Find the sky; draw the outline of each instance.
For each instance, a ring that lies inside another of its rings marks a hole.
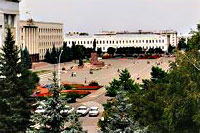
[[[30,18],[30,16],[25,12],[30,12],[32,18],[36,21],[58,22],[64,24],[64,31],[65,33],[73,31],[82,32],[87,32],[93,34],[102,31],[134,31],[138,30],[149,31],[156,31],[160,30],[173,29],[177,31],[182,34],[187,34],[191,29],[195,29],[197,23],[200,23],[200,0],[21,0],[20,5],[20,18],[23,20]]]

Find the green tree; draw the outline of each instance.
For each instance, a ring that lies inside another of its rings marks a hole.
[[[101,56],[102,52],[102,49],[100,48],[98,48],[97,51],[98,56]]]
[[[109,85],[110,86],[106,87],[106,95],[109,96],[113,97],[117,95],[117,93],[119,90],[119,88],[120,84],[118,80],[114,79],[109,83]]]
[[[54,64],[58,63],[58,53],[55,47],[55,46],[54,44],[52,50],[50,54],[51,54],[51,61],[49,61],[53,64]]]
[[[200,114],[199,116],[200,111],[199,106],[200,90],[199,86],[200,72],[196,66],[199,66],[200,54],[196,51],[191,51],[184,54],[177,53],[177,57],[175,62],[171,64],[171,68],[167,74],[163,72],[160,73],[158,69],[155,75],[159,75],[161,76],[156,76],[159,82],[150,81],[146,82],[144,88],[128,96],[130,97],[130,102],[132,105],[132,115],[135,121],[137,121],[146,127],[147,125],[150,132],[169,132],[173,133],[186,132],[199,132],[200,130],[199,126],[200,122]],[[165,80],[160,80],[163,76]]]
[[[63,52],[61,56],[61,62],[66,62],[71,61],[73,57],[71,56],[73,56],[72,53],[71,48],[67,47],[67,44],[65,43],[64,42],[63,46],[62,50],[63,48]]]
[[[180,38],[179,42],[178,43],[178,49],[181,50],[188,48],[187,47],[186,42],[185,44],[185,39],[184,38]]]
[[[173,47],[170,43],[168,47],[168,52],[169,54],[173,54],[175,47]]]
[[[111,55],[112,56],[113,56],[116,50],[115,48],[111,47],[110,46],[107,50],[107,53]]]
[[[105,132],[114,133],[124,133],[139,132],[143,133],[147,132],[147,128],[141,128],[138,124],[138,123],[133,121],[132,117],[130,116],[130,112],[131,104],[127,103],[129,102],[127,97],[126,96],[125,91],[124,93],[122,89],[121,91],[119,91],[116,97],[115,103],[111,106],[110,111],[113,113],[108,113],[110,114],[105,117],[105,120],[101,121],[101,119],[99,122],[101,126],[101,131]]]
[[[30,123],[30,120],[29,122],[31,112],[30,103],[29,98],[32,93],[32,89],[34,89],[36,84],[39,80],[39,79],[36,74],[31,73],[28,69],[22,66],[20,60],[19,56],[19,51],[16,45],[14,40],[10,29],[8,27],[7,32],[7,33],[4,44],[1,50],[0,59],[0,92],[0,132],[25,132]]]
[[[50,90],[50,94],[51,92],[52,96],[48,97],[46,101],[45,102],[45,107],[44,105],[45,110],[45,114],[37,113],[36,113],[32,116],[33,126],[32,126],[33,128],[29,130],[41,132],[52,132],[56,133],[65,132],[69,132],[71,131],[73,133],[79,132],[77,133],[82,133],[83,131],[77,116],[74,113],[71,117],[72,114],[68,114],[64,116],[63,117],[62,110],[64,110],[64,106],[63,101],[62,102],[60,95],[60,91],[63,89],[58,87],[58,81],[56,78],[56,74],[54,71],[53,76],[53,86]],[[67,121],[72,123],[68,126],[65,125]],[[39,128],[35,128],[35,125],[39,125]]]
[[[117,93],[120,89],[121,88],[126,91],[133,91],[133,92],[138,90],[139,89],[139,85],[133,82],[135,81],[131,79],[131,76],[127,69],[125,69],[121,71],[119,76],[119,80],[113,79],[114,80],[109,83],[109,86],[106,87],[107,93],[106,91],[106,95],[111,96],[116,96]]]
[[[32,63],[28,50],[26,46],[24,50],[21,50],[21,60],[22,66],[28,69],[30,69],[32,67]]]
[[[50,63],[52,62],[51,52],[50,54],[49,49],[47,49],[47,50],[44,57],[45,58],[44,61]]]
[[[151,75],[151,80],[155,83],[159,82],[165,78],[167,74],[167,73],[160,68],[158,67],[153,66],[151,70],[152,70]]]
[[[96,42],[97,44],[96,39],[94,39],[93,44],[93,52],[97,51],[96,50]]]
[[[200,48],[200,24],[198,24],[197,27],[197,31],[193,33],[193,34],[192,38],[189,39],[187,43],[187,51],[192,50],[199,50]]]

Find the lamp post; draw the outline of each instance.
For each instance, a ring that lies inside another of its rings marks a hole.
[[[60,89],[61,84],[61,80],[60,73],[61,75],[60,68],[60,63],[61,57],[63,50],[61,50],[61,52],[59,56],[58,69],[58,85]]]

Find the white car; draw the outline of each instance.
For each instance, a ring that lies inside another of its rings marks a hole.
[[[45,111],[44,106],[40,106],[42,105],[38,106],[36,110],[35,109],[35,113],[45,113],[46,109]]]
[[[98,107],[91,107],[89,112],[89,116],[98,116],[99,115],[99,111]]]
[[[76,112],[77,114],[86,115],[87,115],[88,111],[89,113],[89,108],[88,108],[85,106],[82,106],[78,107],[78,108]]]
[[[64,110],[61,110],[61,114],[69,114],[73,112],[74,111],[74,107],[73,107],[66,105],[64,106]]]

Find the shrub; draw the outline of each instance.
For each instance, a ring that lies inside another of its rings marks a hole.
[[[65,98],[69,99],[66,101],[69,103],[75,103],[76,102],[76,98],[79,98],[79,94],[77,94],[74,92],[71,92],[67,93]]]
[[[89,86],[99,86],[98,82],[94,81],[91,81],[89,84]]]

